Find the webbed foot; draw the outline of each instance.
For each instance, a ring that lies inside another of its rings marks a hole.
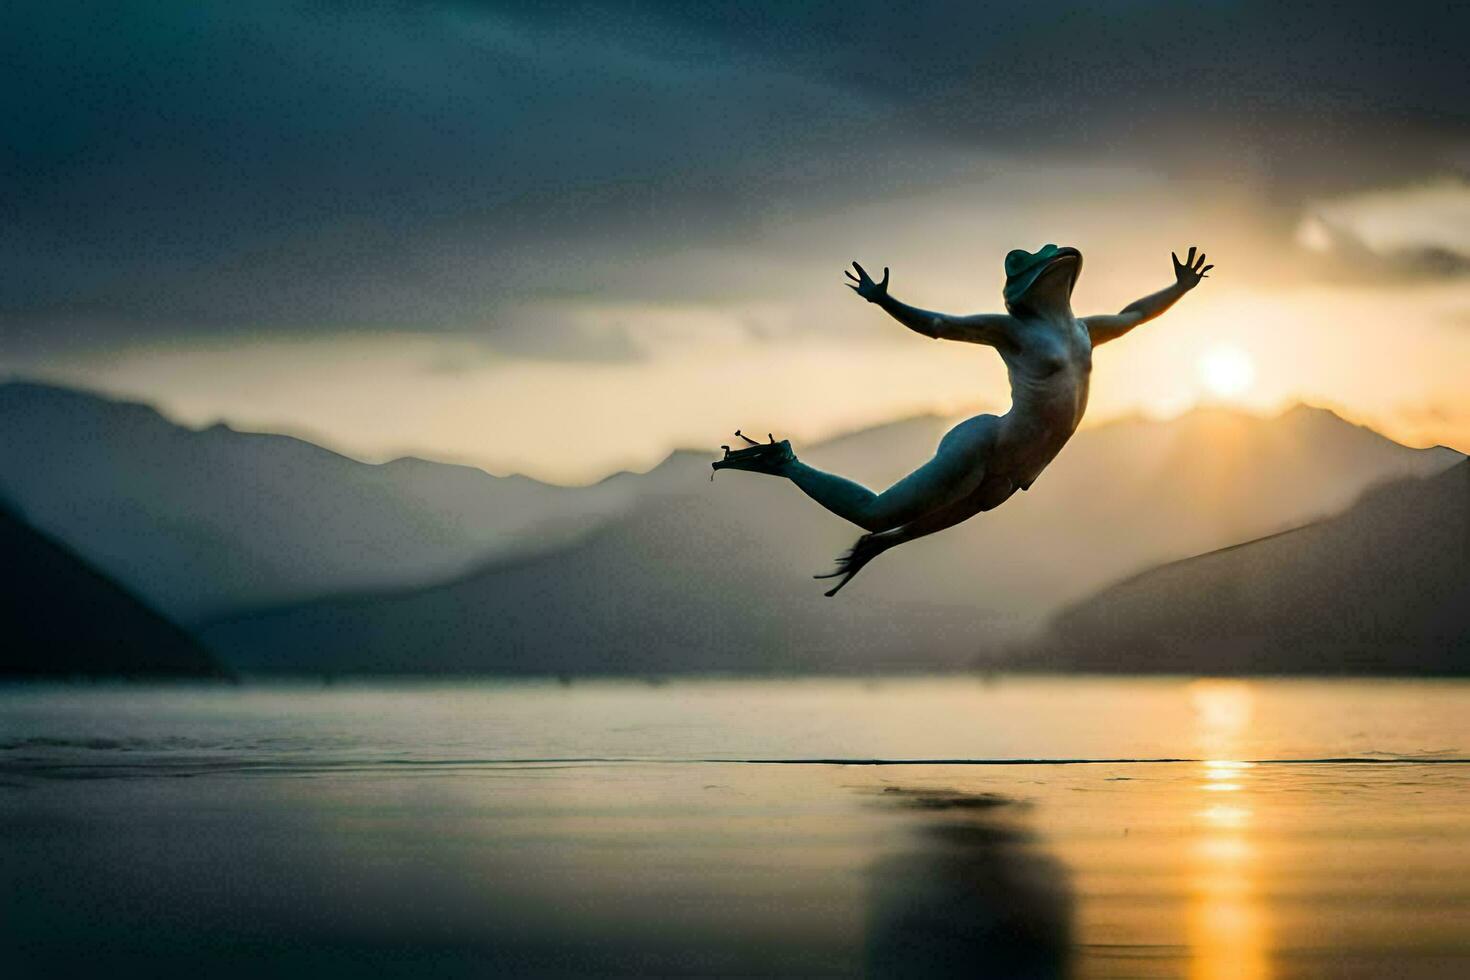
[[[748,448],[732,450],[730,446],[722,446],[724,457],[711,464],[712,470],[731,469],[770,474],[777,474],[796,458],[788,440],[775,441],[773,435],[769,436],[770,441],[765,444],[758,443],[737,430],[735,434],[749,444]]]
[[[839,578],[837,584],[824,593],[827,597],[834,597],[868,563],[888,549],[892,545],[879,533],[870,533],[864,535],[857,540],[850,550],[836,559],[836,568],[830,572],[812,576],[816,579]]]

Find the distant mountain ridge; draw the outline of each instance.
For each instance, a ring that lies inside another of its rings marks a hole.
[[[1156,568],[1116,584],[1058,614],[1045,637],[1021,663],[1058,670],[1240,674],[1263,673],[1391,673],[1470,674],[1470,461],[1436,475],[1375,486],[1345,513],[1297,529]]]
[[[1166,422],[1129,420],[1082,431],[1029,492],[965,525],[884,555],[838,598],[828,601],[810,578],[860,533],[827,514],[785,482],[736,472],[709,483],[708,454],[677,453],[642,478],[635,506],[585,536],[548,552],[488,563],[465,575],[423,587],[345,595],[227,617],[208,623],[202,634],[215,649],[245,670],[315,670],[379,672],[648,673],[723,671],[856,671],[959,668],[1010,647],[1060,607],[1122,576],[1159,563],[1291,527],[1340,510],[1369,485],[1394,477],[1438,472],[1464,457],[1449,450],[1410,450],[1322,410],[1299,408],[1269,420],[1212,408]],[[799,450],[805,459],[881,487],[924,459],[947,427],[944,420],[920,417]]]
[[[230,675],[195,639],[59,543],[31,527],[19,516],[0,506],[0,652],[0,678],[102,676],[220,678]]]
[[[347,590],[409,585],[447,577],[494,557],[550,547],[629,507],[631,483],[613,479],[592,487],[555,487],[521,476],[495,477],[474,468],[406,458],[380,465],[364,464],[294,437],[236,432],[221,424],[196,431],[171,423],[149,406],[46,385],[18,382],[0,385],[0,499],[11,500],[38,527],[55,536],[170,615],[187,622],[245,607],[289,601]]]
[[[1024,638],[1057,609],[1135,571],[1298,525],[1337,512],[1376,481],[1440,471],[1464,457],[1447,449],[1411,450],[1322,410],[1299,407],[1269,420],[1216,407],[1160,422],[1131,418],[1082,431],[1028,493],[958,528],[886,554],[834,601],[809,580],[858,535],[781,481],[734,473],[709,483],[709,453],[677,452],[648,474],[621,474],[589,488],[565,488],[422,460],[366,465],[292,437],[177,427],[149,407],[43,385],[0,384],[0,497],[15,500],[35,523],[174,618],[207,625],[203,634],[227,659],[248,669],[567,672],[928,669],[961,666]],[[804,459],[882,487],[925,460],[950,423],[926,415],[797,449]]]

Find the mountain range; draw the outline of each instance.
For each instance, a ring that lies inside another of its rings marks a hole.
[[[851,671],[950,668],[997,656],[1033,635],[1053,613],[1130,574],[1331,516],[1379,481],[1439,473],[1464,458],[1450,449],[1409,449],[1323,410],[1298,407],[1270,419],[1221,408],[1201,408],[1169,421],[1129,419],[1083,430],[1029,492],[960,527],[885,554],[834,600],[810,579],[860,533],[823,511],[783,481],[734,472],[710,483],[709,453],[677,452],[647,474],[622,473],[589,487],[561,487],[413,458],[372,466],[293,437],[177,426],[149,407],[51,385],[0,384],[0,495],[31,522],[157,609],[192,628],[231,664],[245,670],[443,672]],[[949,424],[938,417],[916,417],[799,449],[804,460],[882,487],[925,460]]]
[[[953,531],[886,553],[834,600],[809,578],[856,538],[857,531],[825,513],[784,481],[733,472],[710,484],[707,454],[679,453],[639,478],[633,506],[575,540],[511,560],[493,559],[469,573],[410,588],[356,593],[219,617],[203,627],[205,641],[244,671],[640,673],[728,671],[861,671],[956,668],[1000,656],[1064,605],[1143,568],[1306,523],[1345,508],[1362,490],[1384,479],[1437,472],[1464,458],[1452,450],[1410,450],[1321,409],[1297,408],[1270,420],[1222,409],[1202,409],[1168,422],[1133,419],[1083,431],[1029,492]],[[881,486],[921,462],[947,427],[941,419],[918,417],[805,449],[802,458]]]
[[[34,529],[18,515],[0,507],[0,617],[0,677],[142,676],[219,678],[229,674],[195,639],[62,545]]]
[[[1157,568],[1119,583],[1057,615],[1042,641],[1020,663],[1053,670],[1241,674],[1302,673],[1470,673],[1470,462],[1429,477],[1404,479],[1372,488],[1345,513],[1303,527]]]
[[[380,465],[365,464],[291,436],[237,432],[221,424],[197,431],[172,423],[151,407],[54,386],[14,381],[0,386],[0,499],[9,500],[38,528],[64,542],[161,610],[185,623],[251,606],[294,601],[315,595],[413,584],[449,576],[494,558],[554,546],[630,505],[632,486],[625,478],[614,477],[592,487],[558,487],[519,476],[496,477],[475,468],[407,458]]]

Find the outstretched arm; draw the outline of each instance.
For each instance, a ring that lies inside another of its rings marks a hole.
[[[853,282],[848,284],[859,296],[879,306],[897,321],[912,330],[932,339],[943,339],[982,344],[998,347],[1005,345],[1009,336],[1008,327],[1011,321],[1009,316],[984,314],[969,316],[957,316],[923,310],[898,301],[888,294],[889,270],[885,267],[882,282],[874,282],[858,262],[852,262],[857,275],[849,271],[845,274]]]
[[[1087,327],[1094,347],[1123,335],[1138,325],[1158,317],[1172,306],[1181,297],[1196,286],[1213,265],[1205,265],[1205,256],[1202,252],[1196,260],[1196,247],[1191,245],[1186,262],[1181,263],[1176,254],[1171,252],[1176,280],[1171,286],[1131,303],[1120,314],[1085,317],[1083,321]]]

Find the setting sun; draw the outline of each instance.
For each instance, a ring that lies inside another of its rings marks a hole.
[[[1220,345],[1208,349],[1198,360],[1199,376],[1211,395],[1221,399],[1235,399],[1247,392],[1254,382],[1256,373],[1252,358],[1238,347]]]

